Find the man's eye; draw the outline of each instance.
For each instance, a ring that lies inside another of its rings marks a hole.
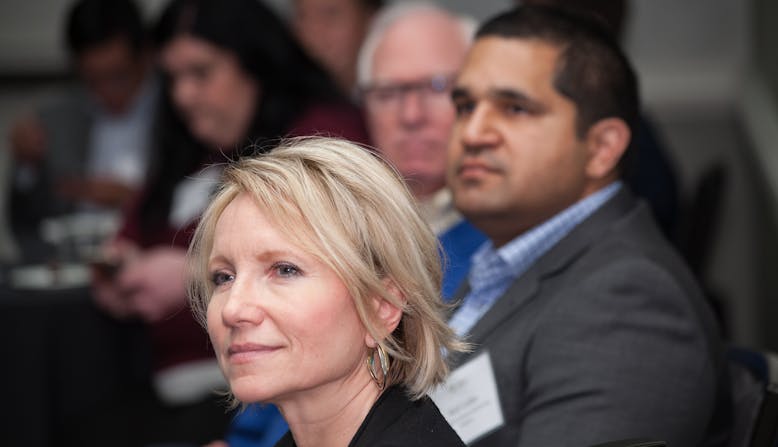
[[[503,109],[506,113],[514,115],[526,113],[527,109],[521,105],[519,104],[509,103],[507,103],[503,105]]]
[[[214,272],[211,279],[214,285],[219,286],[224,284],[234,279],[234,275],[224,272]]]
[[[454,105],[456,112],[457,116],[463,116],[472,113],[475,107],[475,103],[471,101],[455,101]]]
[[[292,264],[288,263],[279,263],[275,265],[274,264],[273,268],[278,276],[288,278],[302,275],[302,271],[296,266]]]
[[[400,90],[393,86],[387,86],[374,89],[373,92],[374,99],[381,102],[387,102],[392,101],[398,98],[400,94]]]

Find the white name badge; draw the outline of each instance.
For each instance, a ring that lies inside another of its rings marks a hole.
[[[452,372],[444,384],[435,389],[430,395],[433,400],[449,423],[466,444],[468,444],[502,426],[504,421],[489,353],[487,351],[478,355]]]

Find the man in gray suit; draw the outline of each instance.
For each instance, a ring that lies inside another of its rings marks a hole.
[[[41,219],[78,212],[102,210],[117,211],[127,204],[144,183],[151,151],[153,118],[157,107],[158,84],[140,10],[132,0],[80,0],[70,5],[65,26],[65,39],[73,67],[79,82],[62,95],[42,105],[32,114],[20,117],[11,129],[10,140],[14,165],[11,215],[15,229],[22,233],[35,232]]]
[[[729,414],[728,389],[717,327],[691,274],[658,230],[647,206],[630,193],[618,178],[639,106],[635,73],[612,37],[597,24],[575,14],[527,5],[497,16],[481,26],[452,93],[457,112],[449,154],[448,179],[457,208],[491,239],[474,256],[466,290],[460,290],[460,302],[449,323],[474,344],[474,352],[453,360],[457,367],[488,352],[490,374],[479,374],[476,381],[494,380],[504,423],[473,441],[475,446],[585,446],[626,438],[653,438],[678,447],[721,445],[726,436]]]

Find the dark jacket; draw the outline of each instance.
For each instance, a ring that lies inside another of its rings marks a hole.
[[[350,443],[348,447],[464,447],[465,445],[443,417],[431,399],[427,397],[413,402],[408,398],[404,389],[399,387],[391,387],[385,391],[371,409]],[[297,447],[289,431],[277,444],[276,447]]]
[[[669,446],[721,446],[726,437],[730,407],[724,352],[713,314],[688,268],[656,227],[648,207],[624,188],[570,232],[518,278],[471,329],[468,340],[476,349],[451,361],[455,367],[487,350],[490,354],[505,425],[470,445],[474,447],[527,446],[579,447],[621,439],[647,437],[666,441]]]

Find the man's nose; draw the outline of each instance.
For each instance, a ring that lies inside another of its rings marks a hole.
[[[400,99],[399,112],[401,121],[405,126],[414,127],[423,123],[426,119],[426,105],[423,92],[422,92],[417,89],[409,89],[404,91]]]
[[[489,107],[479,104],[474,108],[470,114],[462,118],[460,139],[464,147],[472,150],[490,147],[497,143],[500,134],[496,131]]]

